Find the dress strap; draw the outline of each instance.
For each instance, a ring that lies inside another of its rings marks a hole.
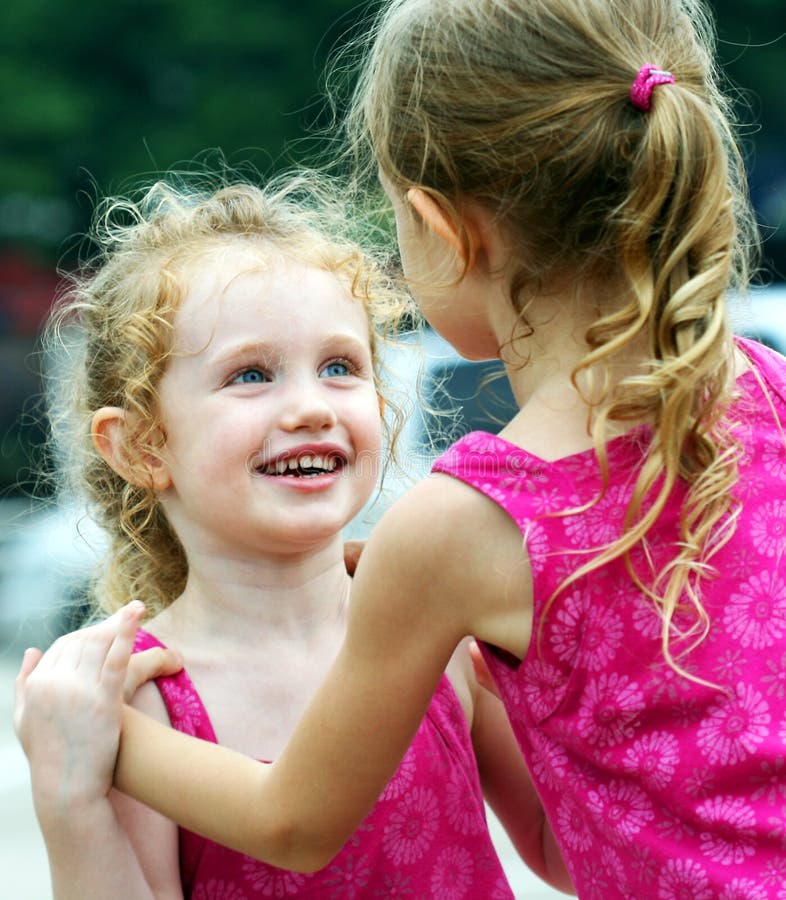
[[[172,727],[176,730],[213,743],[218,743],[213,727],[207,712],[195,687],[185,668],[172,676],[160,676],[154,680],[166,707]],[[137,632],[134,648],[135,653],[155,647],[167,649],[165,644],[147,631],[141,629]]]

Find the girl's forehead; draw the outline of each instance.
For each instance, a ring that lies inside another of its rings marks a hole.
[[[233,252],[206,255],[190,269],[184,288],[184,295],[175,319],[176,342],[182,349],[203,346],[224,327],[234,328],[246,324],[251,332],[264,323],[302,330],[307,323],[328,322],[335,326],[341,323],[368,342],[368,316],[363,303],[353,296],[347,279],[325,268],[277,255],[244,252],[242,248]]]
[[[263,245],[238,246],[229,244],[225,247],[214,248],[195,259],[193,265],[189,266],[184,281],[183,305],[201,303],[208,306],[222,304],[227,298],[251,289],[260,301],[305,283],[320,284],[325,293],[345,293],[349,299],[351,292],[350,285],[347,279],[321,265],[289,255],[277,248]]]
[[[187,289],[192,287],[194,282],[207,280],[217,282],[222,280],[226,282],[241,274],[254,272],[261,273],[268,272],[276,268],[286,268],[291,262],[284,253],[269,242],[260,240],[254,241],[225,240],[198,247],[181,261],[181,269]]]

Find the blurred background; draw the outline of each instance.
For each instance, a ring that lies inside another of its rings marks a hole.
[[[37,330],[48,309],[57,283],[56,268],[73,265],[96,196],[120,191],[137,175],[186,164],[208,149],[220,148],[230,165],[249,163],[265,174],[296,161],[309,161],[323,148],[317,131],[326,121],[321,93],[326,60],[361,24],[370,5],[346,0],[218,0],[199,4],[184,0],[83,0],[78,4],[54,0],[16,0],[0,10],[0,381],[0,490],[5,498],[31,491],[31,450],[43,437],[36,403],[38,376],[34,352]],[[750,187],[765,239],[764,279],[786,279],[786,36],[786,11],[782,0],[713,0],[720,40],[720,59],[735,91],[750,175]]]
[[[57,281],[56,268],[72,265],[96,196],[119,191],[135,176],[185,164],[207,150],[219,147],[230,164],[250,163],[263,174],[316,156],[322,146],[316,131],[326,122],[321,93],[326,58],[357,29],[370,5],[346,0],[213,0],[209,4],[182,0],[80,0],[14,0],[0,9],[0,382],[0,492],[6,497],[31,491],[30,451],[42,438],[36,403],[38,376],[34,352],[37,329],[50,304]],[[765,239],[764,278],[786,279],[786,36],[786,10],[782,0],[713,0],[720,40],[720,59],[735,91],[750,175],[750,187]]]
[[[79,512],[50,505],[34,476],[45,435],[41,419],[37,334],[55,293],[59,272],[74,265],[96,196],[123,191],[139,175],[187,165],[210,151],[220,151],[230,166],[250,166],[264,174],[317,158],[323,149],[328,118],[322,96],[324,67],[330,55],[362,27],[370,4],[349,0],[215,0],[203,4],[186,0],[11,0],[0,7],[0,478],[0,809],[0,852],[6,895],[17,900],[39,900],[49,895],[45,859],[32,812],[25,763],[11,732],[12,679],[25,644],[44,644],[68,623],[60,611],[92,563],[89,522],[80,522]],[[720,41],[719,56],[735,96],[750,177],[750,189],[765,240],[761,281],[769,286],[765,317],[786,337],[786,247],[786,13],[783,0],[712,0]],[[520,893],[532,899],[556,896],[518,872]]]

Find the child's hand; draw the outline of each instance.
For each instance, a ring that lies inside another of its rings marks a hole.
[[[78,813],[79,807],[98,799],[105,800],[111,786],[118,747],[126,672],[136,633],[144,608],[140,602],[131,603],[103,622],[62,637],[43,655],[37,650],[26,651],[16,683],[14,728],[30,763],[34,799],[41,824],[61,821]]]
[[[182,669],[184,664],[182,655],[177,651],[169,648],[157,647],[152,648],[133,654],[129,662],[125,678],[123,695],[126,703],[130,702],[139,688],[149,680],[162,676],[174,675]]]

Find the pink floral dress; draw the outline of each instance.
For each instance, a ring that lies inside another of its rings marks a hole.
[[[743,340],[739,344],[754,367],[741,376],[731,414],[743,451],[736,494],[743,506],[733,539],[711,560],[717,575],[703,582],[702,599],[711,623],[708,637],[679,661],[694,675],[721,688],[708,687],[682,677],[665,663],[661,649],[661,620],[652,602],[635,587],[621,562],[614,562],[568,586],[546,610],[546,603],[565,578],[588,558],[586,550],[618,538],[647,428],[639,428],[609,443],[610,485],[601,501],[582,512],[558,517],[549,514],[577,507],[599,496],[601,481],[594,450],[547,463],[492,434],[476,432],[464,437],[437,461],[433,469],[464,481],[502,507],[519,526],[531,562],[534,592],[533,640],[523,661],[487,644],[482,647],[581,899],[598,900],[786,900],[786,437],[786,360],[765,348]],[[683,491],[679,488],[633,563],[643,577],[672,557]],[[683,611],[673,624],[684,628],[693,622]],[[687,649],[675,636],[672,652]]]
[[[192,900],[264,900],[271,897],[304,900],[378,900],[432,900],[514,900],[488,832],[479,777],[464,712],[448,679],[443,676],[425,717],[406,756],[368,817],[331,863],[316,873],[305,875],[276,868],[216,844],[180,828],[180,870],[185,898]],[[216,737],[207,713],[185,669],[175,676],[156,679],[174,729],[216,743]],[[163,645],[152,635],[142,630],[137,634],[136,651]]]

